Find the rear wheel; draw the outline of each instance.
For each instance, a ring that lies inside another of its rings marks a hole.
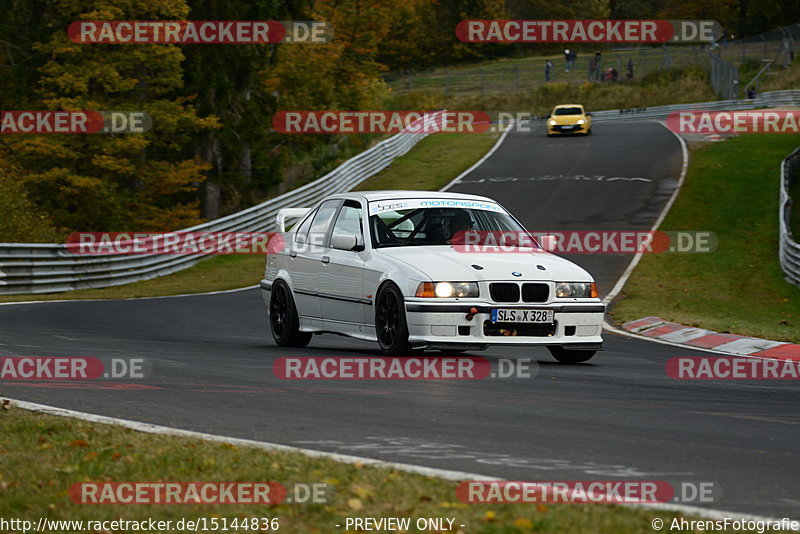
[[[394,356],[407,353],[411,348],[408,338],[409,335],[404,307],[404,300],[400,291],[394,284],[388,283],[382,287],[376,299],[375,321],[376,335],[382,352],[387,355]]]
[[[562,347],[548,347],[551,354],[556,360],[562,363],[573,364],[585,362],[592,358],[597,352],[593,350],[567,350]]]
[[[299,331],[299,320],[291,293],[287,285],[279,281],[273,285],[270,301],[270,322],[274,339],[279,346],[290,347],[305,347],[310,341],[313,334]]]

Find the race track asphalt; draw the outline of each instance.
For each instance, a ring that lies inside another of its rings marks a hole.
[[[143,300],[0,305],[0,356],[148,357],[154,367],[149,378],[133,382],[0,382],[0,394],[17,399],[185,429],[522,480],[654,480],[712,482],[722,489],[718,501],[700,506],[778,517],[800,517],[799,477],[800,419],[798,387],[790,381],[676,381],[665,374],[667,358],[704,353],[608,334],[604,351],[587,364],[570,366],[556,364],[544,349],[502,348],[476,353],[495,362],[503,358],[534,359],[535,377],[448,381],[283,381],[273,376],[272,363],[280,356],[344,356],[376,354],[371,344],[330,335],[316,336],[307,349],[279,349],[272,340],[258,291],[252,289],[229,293]],[[682,160],[679,141],[659,124],[648,122],[596,124],[592,137],[546,138],[540,131],[511,133],[491,158],[450,190],[484,194],[499,200],[532,229],[649,229],[676,183]],[[630,261],[630,256],[578,255],[573,258],[594,273],[605,293]]]

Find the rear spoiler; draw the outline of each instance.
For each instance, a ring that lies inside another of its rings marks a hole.
[[[286,232],[285,223],[287,218],[297,219],[302,217],[313,208],[285,208],[279,210],[276,219],[277,231],[282,233]]]

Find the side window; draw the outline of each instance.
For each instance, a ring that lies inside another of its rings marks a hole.
[[[362,209],[360,204],[355,201],[347,200],[340,211],[332,231],[332,236],[343,234],[356,235],[358,239],[357,243],[363,246],[362,213]]]
[[[296,243],[305,243],[307,240],[308,233],[311,223],[315,216],[315,211],[312,211],[309,215],[308,214],[297,229],[294,239]]]
[[[307,239],[310,244],[315,245],[323,245],[325,237],[331,221],[341,201],[339,200],[330,200],[323,203],[318,210],[314,217],[309,230]]]

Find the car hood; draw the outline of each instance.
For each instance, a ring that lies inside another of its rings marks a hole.
[[[433,281],[531,280],[554,281],[588,281],[593,280],[589,273],[574,263],[549,253],[542,252],[504,253],[468,253],[456,251],[451,245],[440,246],[415,246],[377,249],[375,252],[403,262],[426,274]],[[523,273],[521,277],[514,277],[513,272]],[[483,267],[483,270],[474,269],[473,264]]]
[[[582,115],[564,115],[560,116],[551,116],[551,119],[556,121],[557,124],[572,124],[576,123],[580,119],[587,119]]]

